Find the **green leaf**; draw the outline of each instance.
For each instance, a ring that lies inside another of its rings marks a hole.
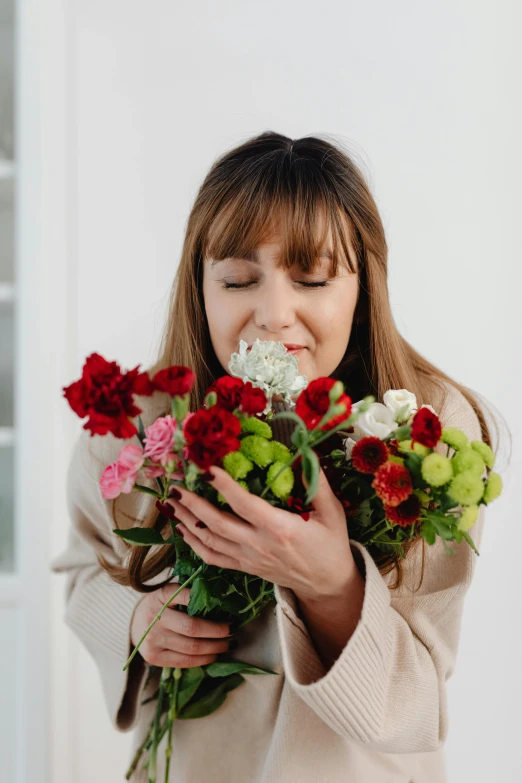
[[[137,528],[131,528],[123,530],[118,529],[114,529],[113,532],[125,540],[136,545],[148,546],[167,543],[156,529],[143,528],[139,527]]]
[[[149,487],[143,486],[145,485],[135,484],[133,488],[135,490],[148,494],[150,494],[158,498],[160,498],[161,497],[159,493],[155,490]]]
[[[178,688],[177,707],[178,711],[182,709],[190,700],[197,690],[202,681],[205,677],[205,672],[201,666],[182,669],[182,675],[180,679]]]
[[[240,685],[245,680],[238,672],[218,682],[216,686],[208,692],[200,699],[187,705],[178,714],[177,719],[191,719],[203,717],[212,713],[219,708],[226,698],[226,694]]]
[[[205,670],[208,675],[212,677],[220,677],[227,676],[236,672],[241,671],[245,673],[259,674],[263,674],[267,673],[272,674],[278,674],[280,673],[254,666],[250,664],[239,661],[216,661],[206,665]]]
[[[308,486],[307,495],[305,501],[305,505],[308,505],[315,496],[317,492],[319,481],[320,465],[318,455],[311,449],[306,449],[302,455],[302,469]]]
[[[193,583],[190,592],[190,599],[188,607],[188,611],[190,615],[198,614],[202,613],[205,614],[220,604],[220,597],[212,595],[206,580],[201,577],[197,577]]]

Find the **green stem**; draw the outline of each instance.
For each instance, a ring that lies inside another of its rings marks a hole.
[[[142,743],[137,749],[133,759],[129,768],[126,773],[126,780],[129,780],[132,775],[137,767],[140,759],[151,737],[153,729],[153,726],[151,726]]]
[[[372,536],[368,536],[369,533],[382,526],[383,531],[388,529],[388,523],[385,518],[384,520],[380,520],[373,526],[365,530],[360,542],[362,544],[366,543]]]
[[[153,726],[153,741],[147,766],[148,778],[148,783],[156,783],[156,767],[157,753],[159,742],[159,728],[164,694],[167,687],[169,678],[172,671],[169,667],[163,667],[160,682],[160,686]]]
[[[202,571],[204,566],[202,564],[179,588],[165,603],[154,618],[142,636],[123,668],[123,671],[125,671],[138,651],[141,644],[148,633],[154,625],[160,618],[164,611],[171,602],[181,591],[185,587],[194,580],[197,575]]]

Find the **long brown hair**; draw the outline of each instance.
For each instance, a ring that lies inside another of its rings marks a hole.
[[[487,421],[475,395],[419,354],[398,331],[391,312],[387,283],[387,243],[379,212],[361,170],[343,146],[312,135],[295,140],[269,130],[245,142],[218,158],[202,183],[189,216],[179,265],[172,285],[170,309],[157,360],[147,371],[151,374],[175,364],[192,367],[197,379],[191,397],[191,410],[201,408],[208,385],[225,373],[217,358],[211,342],[202,293],[203,262],[207,258],[243,257],[271,234],[277,218],[282,244],[280,264],[288,269],[295,264],[306,273],[315,266],[327,229],[331,229],[333,241],[333,275],[341,262],[359,276],[359,292],[350,337],[344,358],[331,376],[342,381],[348,394],[356,401],[371,393],[379,401],[387,389],[408,389],[416,394],[418,405],[438,403],[437,412],[443,408],[449,384],[459,390],[473,408],[479,420],[483,440],[493,447]],[[162,585],[144,585],[172,564],[172,547],[130,547],[129,559],[125,565],[113,565],[99,555],[98,559],[115,581],[147,593]],[[399,556],[380,553],[374,559],[383,576],[396,568],[396,581],[391,590],[402,585],[403,561]],[[143,526],[162,530],[168,526],[152,502],[144,519],[139,520]],[[162,413],[170,412],[169,400],[159,398],[156,413],[145,409],[142,417],[146,426]],[[422,583],[426,541],[420,536],[404,544],[405,552],[422,540]],[[318,237],[315,230],[317,214],[326,216],[323,237]],[[112,514],[117,526],[119,496],[113,503]],[[349,242],[355,253],[356,264],[350,259]]]

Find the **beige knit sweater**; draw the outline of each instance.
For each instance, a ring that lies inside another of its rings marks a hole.
[[[443,745],[449,732],[446,685],[455,668],[463,607],[478,558],[466,542],[452,544],[456,554],[448,556],[440,539],[428,550],[423,586],[413,595],[420,571],[421,548],[406,560],[406,584],[398,591],[388,589],[394,574],[383,577],[364,547],[352,540],[352,549],[365,578],[365,595],[361,618],[350,640],[330,670],[326,672],[315,650],[291,588],[275,586],[277,604],[267,607],[255,621],[239,632],[235,658],[277,671],[278,675],[245,675],[245,683],[228,695],[224,704],[214,713],[201,719],[179,721],[174,725],[171,783],[443,783],[446,779]],[[145,685],[147,666],[138,653],[128,671],[121,671],[133,647],[130,641],[130,624],[134,609],[144,595],[112,581],[96,561],[95,551],[120,562],[125,554],[123,541],[111,531],[116,527],[110,513],[110,502],[103,499],[97,482],[102,471],[128,442],[109,436],[92,436],[83,429],[72,452],[67,478],[67,500],[71,523],[67,548],[50,564],[53,572],[67,572],[65,621],[96,661],[106,704],[115,731],[134,730],[133,749],[143,740],[154,711],[154,703],[141,704],[157,687],[155,676]],[[451,386],[443,409],[434,404],[444,425],[461,427],[471,440],[480,438],[479,422],[470,404]],[[135,492],[121,497],[129,528],[144,517],[151,496]],[[153,398],[139,398],[145,427],[161,412],[153,408]],[[485,506],[470,533],[480,552]],[[288,443],[289,424],[273,423],[274,436]],[[158,781],[163,781],[164,743],[158,754]],[[148,583],[155,584],[169,577],[170,568]],[[145,783],[145,773],[140,767],[132,779]]]

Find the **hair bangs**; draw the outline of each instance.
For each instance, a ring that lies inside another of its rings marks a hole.
[[[267,165],[264,171],[257,170],[254,176],[246,176],[232,188],[227,202],[219,207],[211,223],[203,244],[203,257],[218,261],[233,258],[250,258],[255,250],[262,244],[280,240],[279,266],[288,269],[296,267],[307,273],[319,266],[325,257],[331,261],[331,274],[336,275],[340,263],[353,273],[357,271],[357,249],[355,249],[355,261],[350,250],[350,220],[341,206],[333,200],[327,184],[317,174],[313,162],[294,158],[293,165],[300,164],[298,175],[282,176],[281,163],[275,168],[272,161],[264,161]]]

